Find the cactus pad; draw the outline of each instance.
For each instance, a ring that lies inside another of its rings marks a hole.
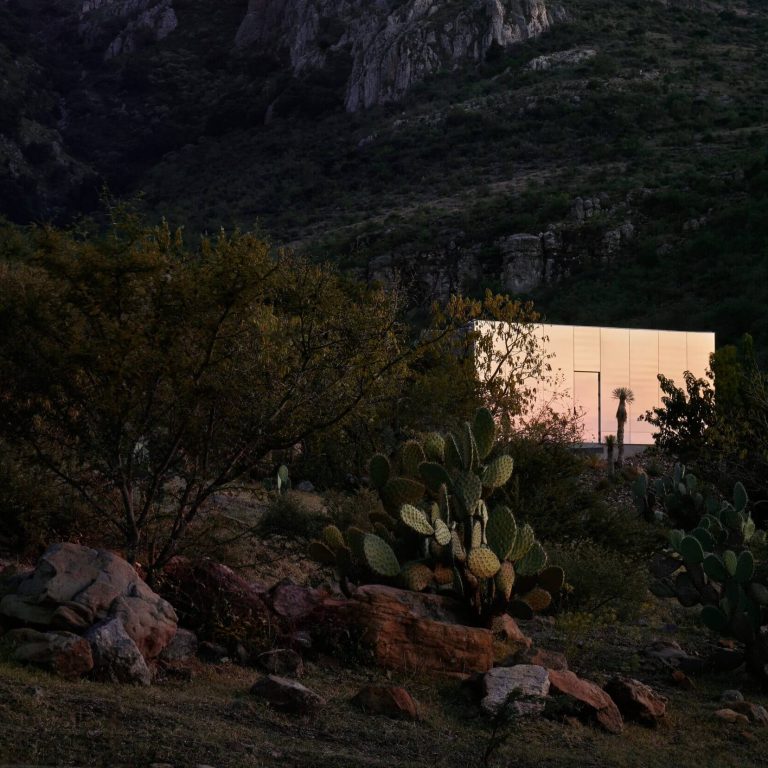
[[[500,568],[500,563],[498,558],[490,548],[481,546],[472,549],[469,553],[467,563],[469,569],[476,577],[481,579],[490,578],[496,575]]]
[[[428,434],[424,440],[424,449],[428,460],[441,463],[444,461],[445,443],[445,439],[438,433],[434,432]]]
[[[400,510],[400,518],[407,527],[419,534],[430,536],[434,534],[434,529],[423,511],[409,504],[403,504]]]
[[[308,553],[311,559],[323,565],[336,565],[336,555],[325,543],[318,541],[312,541],[309,546]]]
[[[509,601],[514,587],[515,579],[515,573],[513,565],[508,561],[502,562],[499,570],[495,577],[496,588],[501,594],[505,601]]]
[[[709,554],[705,556],[703,563],[703,568],[705,573],[710,579],[721,582],[724,582],[728,575],[723,561],[715,554]]]
[[[491,412],[485,408],[481,408],[476,412],[473,424],[473,431],[480,460],[484,460],[492,451],[496,437],[496,426]]]
[[[738,557],[738,558],[734,576],[739,583],[743,584],[751,580],[754,574],[755,564],[753,554],[748,550],[743,550]]]
[[[535,575],[541,572],[546,565],[547,560],[547,556],[542,546],[538,541],[534,541],[534,543],[523,557],[515,563],[517,573],[522,576]]]
[[[380,576],[392,578],[396,577],[400,572],[400,565],[394,552],[388,543],[378,536],[373,534],[366,534],[363,543],[363,547],[366,563],[372,572]]]
[[[521,599],[528,604],[534,612],[540,612],[546,610],[550,605],[552,601],[552,596],[548,591],[539,587],[537,587],[526,593]]]
[[[462,563],[467,559],[467,555],[459,535],[456,531],[453,531],[451,537],[451,550],[454,560]]]
[[[559,592],[563,587],[565,580],[565,572],[560,566],[550,566],[541,571],[537,579],[537,585],[544,589],[553,595]]]
[[[365,533],[362,529],[352,526],[346,530],[346,539],[350,548],[354,562],[361,563],[365,563],[365,558],[363,544]]]
[[[737,557],[735,553],[731,550],[726,550],[723,554],[723,560],[727,573],[731,576],[735,576],[738,563]]]
[[[517,533],[517,526],[512,512],[506,507],[502,506],[495,508],[489,517],[486,529],[486,536],[489,546],[502,561],[507,558],[514,544]]]
[[[454,435],[450,433],[445,437],[444,460],[446,467],[450,470],[457,470],[462,468],[462,458],[460,450]]]
[[[434,524],[434,532],[437,543],[443,546],[448,545],[451,541],[451,532],[447,525],[443,521],[442,519],[438,518]]]
[[[427,487],[433,492],[437,493],[443,483],[450,488],[451,482],[450,476],[447,471],[441,464],[433,462],[422,462],[418,469],[419,475]]]
[[[419,467],[426,459],[422,446],[416,440],[408,440],[402,446],[400,452],[400,460],[403,472],[407,477],[419,478]]]
[[[686,563],[693,565],[704,562],[704,551],[701,543],[695,536],[687,535],[682,538],[679,547],[679,551]]]
[[[334,552],[346,546],[343,535],[336,525],[328,525],[323,529],[322,536],[323,542]]]
[[[459,501],[465,515],[470,515],[482,494],[482,484],[480,478],[476,475],[470,472],[463,472],[456,475],[454,482],[454,491],[456,496]]]
[[[518,528],[514,543],[508,555],[508,559],[512,561],[516,561],[524,557],[534,543],[535,537],[534,531],[529,524],[525,524],[522,528]]]
[[[368,514],[369,521],[373,524],[380,524],[389,529],[392,530],[396,527],[397,521],[384,511],[374,511]]]
[[[431,569],[422,563],[410,563],[405,565],[400,573],[400,578],[404,586],[411,591],[420,592],[427,588],[433,580],[433,573]]]
[[[374,533],[385,541],[391,544],[395,544],[395,537],[391,529],[385,526],[380,523],[374,523]]]
[[[371,459],[369,463],[369,475],[371,483],[375,488],[381,490],[390,478],[391,469],[387,457],[382,454],[375,454]]]
[[[500,488],[508,482],[512,475],[514,463],[512,457],[505,455],[501,455],[488,464],[483,472],[482,479],[482,484],[486,487],[492,489]]]
[[[733,504],[736,510],[740,512],[744,511],[748,502],[748,497],[747,492],[744,486],[741,482],[736,482],[733,492]]]
[[[398,513],[403,504],[416,504],[423,498],[425,491],[424,485],[412,479],[401,477],[390,479],[381,490],[381,496],[386,508],[394,514]]]

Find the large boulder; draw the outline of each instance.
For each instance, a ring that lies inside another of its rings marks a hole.
[[[623,718],[618,708],[610,695],[593,682],[580,678],[571,671],[549,670],[550,691],[568,696],[580,703],[597,721],[606,731],[616,734],[622,733],[623,728]]]
[[[81,633],[94,624],[113,616],[120,618],[127,633],[147,660],[156,657],[176,633],[177,618],[173,607],[153,591],[141,578],[132,566],[114,553],[90,548],[72,543],[53,544],[42,556],[34,571],[19,580],[13,593],[5,595],[0,602],[0,617],[20,625],[67,630]]]
[[[525,664],[520,664],[512,667],[498,667],[491,670],[483,677],[482,686],[483,697],[481,703],[482,710],[491,715],[496,715],[506,705],[511,695],[516,699],[508,704],[511,710],[517,716],[539,714],[544,710],[546,697],[550,688],[548,671],[541,666]]]
[[[382,585],[367,585],[356,589],[350,599],[325,598],[312,616],[309,626],[319,641],[340,647],[352,645],[368,653],[372,661],[382,667],[413,672],[459,674],[488,671],[493,665],[493,635],[490,630],[468,626],[462,623],[468,619],[459,603],[446,597],[404,590]]]
[[[63,631],[43,632],[27,628],[9,631],[4,639],[13,647],[12,659],[19,662],[36,665],[67,678],[75,678],[91,671],[94,665],[91,649],[88,642],[75,634]]]
[[[605,690],[617,705],[625,720],[633,720],[649,726],[655,726],[666,714],[667,699],[656,692],[647,685],[635,679],[619,676],[615,676],[605,686]]]
[[[141,685],[151,685],[151,673],[144,658],[133,640],[126,630],[120,618],[114,617],[96,624],[87,631],[84,637],[90,644],[94,662],[94,673],[98,678],[114,682]]]

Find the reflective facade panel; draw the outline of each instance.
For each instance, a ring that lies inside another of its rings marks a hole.
[[[634,393],[634,402],[628,405],[628,420],[625,426],[625,444],[653,444],[653,426],[638,418],[647,411],[660,406],[660,390],[657,377],[659,373],[673,380],[678,387],[683,385],[683,371],[690,370],[696,377],[703,378],[715,347],[715,334],[671,331],[549,325],[541,325],[536,330],[545,354],[550,355],[553,383],[531,382],[538,389],[537,406],[549,405],[561,413],[583,412],[584,443],[603,443],[606,436],[617,432],[616,412],[618,403],[611,395],[617,387],[629,387]]]
[[[638,420],[639,417],[659,404],[659,385],[657,377],[659,370],[659,335],[657,331],[632,329],[630,333],[630,368],[629,385],[634,395],[634,402],[629,409],[629,416],[626,428],[628,433],[625,438],[627,443],[652,443],[653,426],[647,422]]]
[[[603,437],[609,434],[616,434],[617,426],[615,415],[618,403],[612,399],[612,392],[619,387],[628,387],[630,378],[630,338],[628,329],[600,328],[601,365],[599,369],[600,373],[603,407],[601,417],[601,429]],[[632,419],[632,404],[626,404],[629,415],[627,427]],[[629,441],[625,431],[625,442]]]

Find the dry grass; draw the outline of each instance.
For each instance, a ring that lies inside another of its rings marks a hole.
[[[0,763],[48,766],[147,766],[154,763],[242,768],[261,766],[438,766],[442,768],[480,766],[490,733],[488,724],[456,681],[431,682],[412,676],[393,676],[360,667],[345,668],[332,660],[310,665],[304,682],[327,698],[327,704],[317,716],[306,718],[282,715],[248,696],[248,690],[259,674],[236,666],[197,666],[193,682],[165,681],[147,690],[86,682],[66,682],[40,672],[7,665],[0,667]],[[660,676],[653,684],[671,698],[668,720],[655,731],[629,724],[622,737],[610,736],[589,726],[567,725],[555,719],[528,720],[515,729],[490,765],[545,768],[583,766],[690,767],[719,766],[723,768],[768,765],[768,748],[763,730],[721,724],[712,718],[720,691],[734,685],[733,676],[699,679],[697,691],[688,692],[669,687]],[[348,700],[367,681],[403,682],[422,705],[425,718],[420,724],[405,723],[359,713]],[[601,663],[605,649],[593,638],[594,662]],[[619,633],[610,633],[609,644],[615,654]],[[744,688],[750,699],[766,704],[766,699]]]

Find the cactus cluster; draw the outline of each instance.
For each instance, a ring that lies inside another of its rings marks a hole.
[[[705,510],[705,499],[700,489],[697,477],[692,473],[688,472],[683,464],[676,463],[671,474],[658,478],[652,483],[645,473],[641,473],[635,480],[632,486],[632,492],[635,505],[640,515],[649,520],[654,519],[658,504],[666,516],[676,523],[685,527],[693,526]]]
[[[492,503],[492,497],[511,479],[514,460],[506,454],[494,455],[496,424],[488,409],[479,409],[472,424],[466,423],[458,433],[431,433],[420,441],[410,440],[402,444],[394,461],[378,453],[370,460],[369,479],[379,495],[385,512],[369,514],[372,531],[351,528],[344,534],[332,525],[325,529],[322,540],[311,543],[310,556],[323,563],[336,565],[342,577],[362,580],[385,579],[412,590],[432,589],[454,593],[468,601],[478,616],[484,619],[506,610],[517,617],[531,617],[535,611],[545,610],[564,583],[563,569],[547,565],[547,556],[529,524],[519,525],[508,507]]]
[[[751,671],[759,676],[764,683],[768,681],[768,643],[763,630],[768,621],[768,571],[757,563],[750,547],[765,544],[765,531],[758,531],[747,509],[748,497],[743,484],[736,483],[732,501],[719,502],[709,496],[703,503],[704,513],[690,533],[677,529],[670,532],[670,554],[659,566],[665,573],[650,587],[656,596],[668,598],[675,597],[686,607],[702,606],[700,615],[701,623],[718,634],[735,639],[745,645],[745,658]]]

